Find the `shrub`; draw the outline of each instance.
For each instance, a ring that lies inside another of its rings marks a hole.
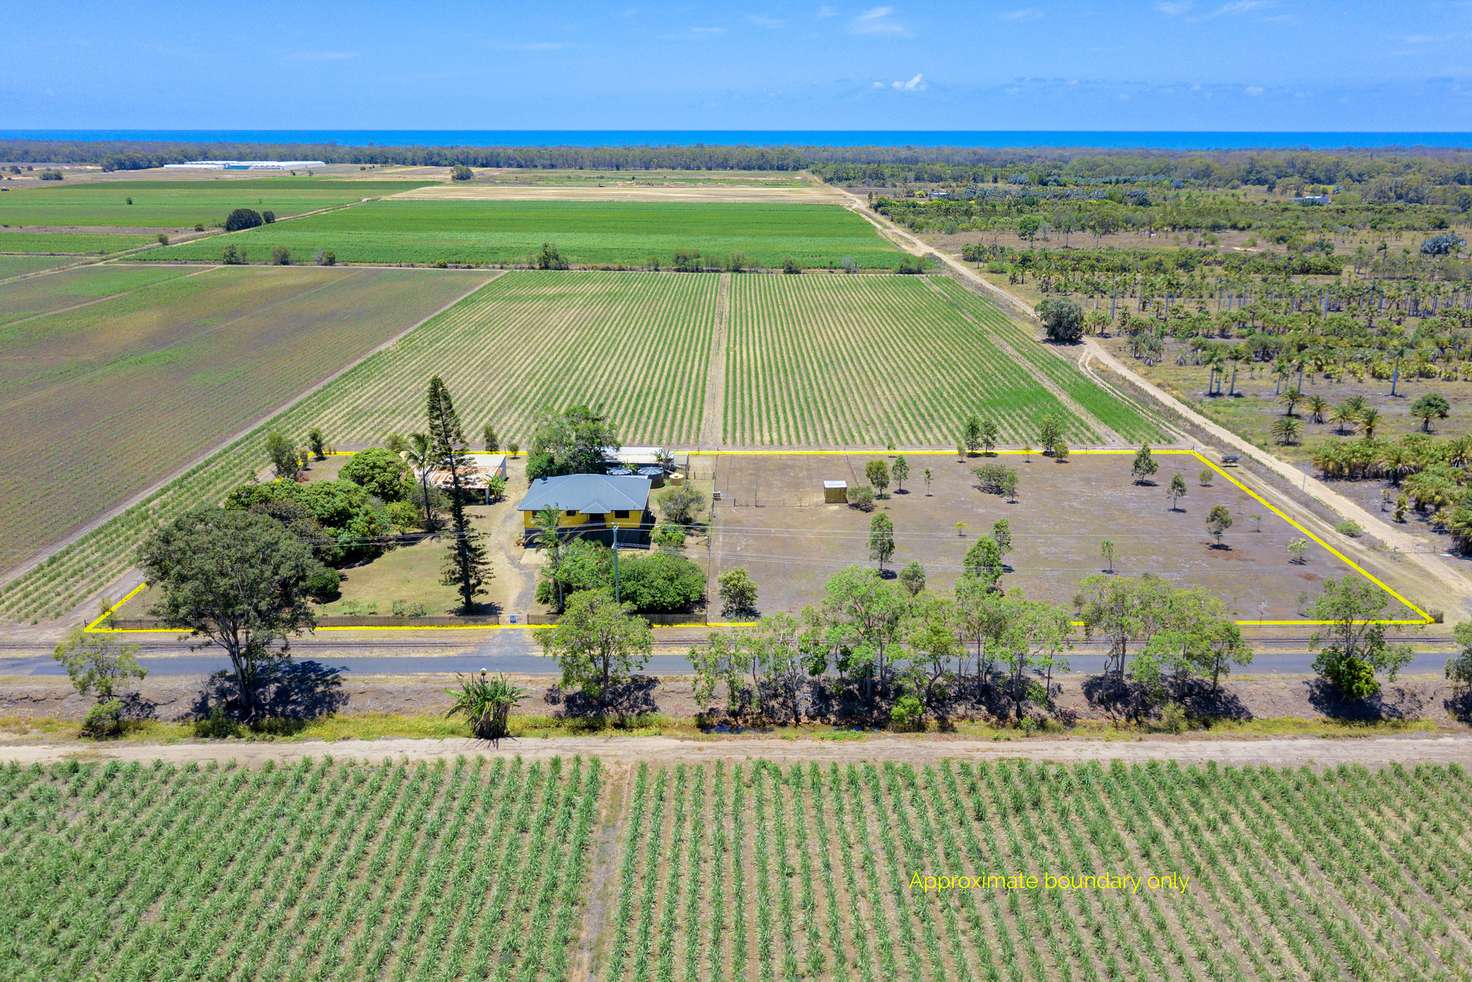
[[[95,703],[85,714],[81,727],[81,736],[93,739],[113,739],[122,735],[125,727],[123,712],[123,703],[116,698]]]
[[[306,592],[311,598],[319,603],[328,603],[340,598],[340,591],[341,575],[337,570],[324,566],[319,568],[308,576],[306,584]]]
[[[276,218],[273,211],[267,210],[262,212],[262,220],[264,224],[271,224],[275,222]]]
[[[160,246],[168,246],[170,242],[169,236],[164,233],[158,233],[157,240]]]
[[[921,732],[924,728],[924,707],[920,699],[915,694],[905,694],[898,699],[892,708],[890,714],[891,728],[900,732]]]
[[[1017,476],[1016,471],[1011,468],[999,463],[988,463],[976,468],[974,472],[980,488],[984,493],[1001,495],[1008,493],[1008,489],[1016,484]]]
[[[277,246],[272,248],[272,264],[277,265],[290,265],[291,259],[289,249],[281,246]]]
[[[758,611],[758,591],[756,583],[747,570],[737,567],[722,573],[718,580],[718,587],[722,605],[722,615],[729,618],[734,617],[754,616]]]
[[[689,610],[705,596],[706,574],[697,564],[682,556],[666,552],[657,552],[620,560],[620,599],[642,613],[670,613]]]
[[[1077,343],[1083,338],[1083,317],[1079,305],[1070,299],[1049,298],[1038,304],[1036,308],[1037,317],[1042,321],[1047,339],[1056,343]]]
[[[920,257],[908,255],[900,258],[897,268],[897,273],[903,275],[911,275],[922,274],[924,271],[924,260]]]
[[[875,500],[875,493],[873,487],[869,485],[860,485],[847,488],[846,496],[848,505],[865,512],[873,511]]]
[[[387,504],[385,511],[389,521],[395,529],[402,531],[411,531],[419,528],[423,513],[421,508],[408,500],[400,500]]]
[[[242,727],[239,722],[227,716],[223,708],[216,705],[208,715],[196,720],[194,724],[194,734],[197,738],[208,739],[223,739],[237,737],[242,734]]]
[[[494,741],[509,735],[509,713],[516,703],[526,696],[526,691],[508,680],[504,675],[493,677],[483,670],[477,676],[459,677],[460,686],[458,690],[446,690],[456,699],[446,716],[463,715],[468,721],[472,734],[479,739]]]
[[[1351,538],[1357,538],[1363,534],[1363,529],[1359,524],[1351,520],[1344,520],[1337,523],[1334,527],[1336,532]]]
[[[225,231],[230,232],[259,227],[265,223],[260,214],[252,209],[240,208],[234,210],[228,215],[224,225]]]
[[[411,486],[409,467],[398,455],[384,448],[372,448],[353,455],[340,471],[340,478],[357,485],[386,503],[404,501],[408,496]]]
[[[657,501],[661,513],[666,521],[677,525],[688,526],[698,522],[706,507],[705,496],[689,484],[681,484],[669,488],[658,496]]]
[[[802,269],[795,259],[788,257],[783,260],[782,268],[784,273],[794,275],[802,273]]]
[[[244,250],[233,244],[226,245],[222,253],[222,263],[226,265],[240,265],[246,263],[246,256]]]
[[[548,270],[562,270],[568,268],[568,263],[561,255],[557,246],[550,242],[544,242],[541,247],[537,256],[534,261],[534,265],[539,269]]]
[[[317,253],[315,260],[316,264],[320,266],[335,266],[336,262],[335,252],[328,250],[322,250]]]
[[[457,164],[452,167],[451,174],[451,179],[458,182],[471,180],[474,175],[471,168],[462,164]]]
[[[684,547],[686,537],[684,531],[680,526],[668,524],[660,524],[653,531],[651,538],[652,543],[660,548],[678,551]]]

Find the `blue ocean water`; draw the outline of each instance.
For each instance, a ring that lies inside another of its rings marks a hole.
[[[1405,147],[1472,148],[1472,133],[1449,132],[1089,131],[1007,130],[987,131],[731,130],[130,130],[87,129],[81,130],[0,130],[0,139],[110,140],[249,143],[287,143],[398,146],[540,146],[673,146],[718,145],[842,147],[853,146],[1011,148],[1091,148],[1185,150],[1238,149],[1324,149]]]

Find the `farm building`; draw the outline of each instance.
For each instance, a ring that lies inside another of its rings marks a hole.
[[[536,514],[549,508],[559,511],[558,526],[565,534],[611,539],[616,535],[622,544],[644,544],[654,519],[649,510],[650,481],[637,476],[579,474],[539,479],[533,482],[527,494],[517,507],[523,516],[524,536],[528,542],[536,533]]]
[[[624,447],[620,448],[610,447],[604,449],[603,456],[606,463],[613,466],[626,468],[632,471],[647,467],[665,467],[672,463],[673,457],[664,447]]]
[[[489,488],[492,478],[507,479],[507,459],[504,454],[471,452],[462,456],[462,466],[458,475],[461,488],[475,495],[484,496],[489,504]],[[441,466],[429,469],[428,481],[433,486],[448,493],[452,484],[449,471]],[[416,481],[421,478],[417,469],[414,476]]]
[[[848,486],[846,481],[840,480],[823,480],[824,502],[831,503],[846,504],[847,500],[847,494]]]

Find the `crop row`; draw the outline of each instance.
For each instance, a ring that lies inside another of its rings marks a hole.
[[[1100,422],[1126,441],[1133,444],[1160,441],[1162,435],[1159,427],[1142,414],[1137,405],[1115,396],[1038,342],[1036,338],[992,304],[980,298],[949,278],[935,277],[931,282],[952,303],[998,336],[1021,358]]]
[[[378,444],[390,430],[422,429],[424,386],[434,373],[444,376],[469,439],[477,439],[482,423],[492,423],[503,441],[527,442],[539,412],[584,402],[608,412],[625,442],[659,442],[680,446],[698,435],[718,283],[715,277],[626,273],[508,273],[453,310],[414,332],[391,351],[354,371],[351,385],[338,386],[332,404],[312,420],[340,444]]]
[[[1466,977],[1472,970],[1472,899],[1461,881],[1472,851],[1458,818],[1472,798],[1472,783],[1462,769],[1296,771],[1115,765],[947,764],[918,768],[899,764],[779,768],[769,764],[639,769],[621,853],[618,904],[598,977],[673,980],[800,977],[972,979],[1216,979],[1377,977],[1395,965],[1401,977]],[[972,888],[928,893],[911,885],[914,874],[1178,875],[1186,885],[1133,890]]]
[[[213,766],[70,765],[0,769],[0,976],[17,980],[71,978],[164,979],[229,977],[248,965],[250,976],[283,979],[349,979],[566,978],[601,781],[598,762],[567,758],[535,763],[477,757],[446,762],[366,766],[325,761],[250,770]]]
[[[953,445],[966,416],[973,412],[995,419],[1006,442],[1019,444],[1035,437],[1036,421],[1050,411],[1071,415],[1057,398],[927,285],[924,277],[820,277],[740,278],[734,280],[726,368],[725,438],[736,446],[859,446],[888,441],[897,446]],[[1081,444],[1098,440],[1088,422],[1072,417],[1068,437]]]
[[[0,368],[0,406],[10,421],[7,441],[0,445],[0,556],[8,566],[149,485],[241,427],[282,405],[353,357],[359,356],[479,281],[478,273],[431,274],[386,270],[218,270],[153,285],[113,300],[13,324],[0,330],[14,358]],[[191,507],[218,499],[264,464],[264,432],[258,430],[0,589],[0,618],[26,620],[56,617],[88,599],[130,568],[134,548],[149,529]]]

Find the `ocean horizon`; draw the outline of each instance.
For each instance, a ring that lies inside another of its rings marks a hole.
[[[87,142],[122,141],[204,143],[333,144],[344,146],[527,147],[687,146],[838,147],[1074,148],[1170,150],[1297,149],[1472,148],[1472,133],[1454,132],[1252,131],[976,130],[468,130],[316,129],[306,130],[46,129],[0,129],[0,139],[54,140]]]

